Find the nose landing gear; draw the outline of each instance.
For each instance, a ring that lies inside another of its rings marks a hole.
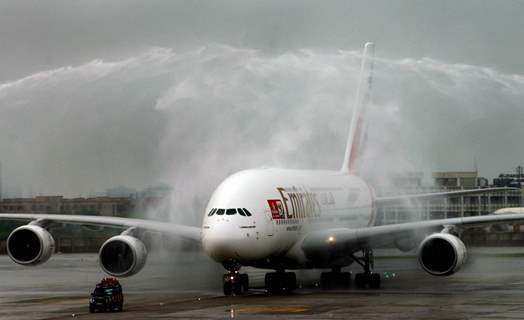
[[[223,289],[224,295],[228,296],[233,295],[242,295],[247,293],[249,288],[249,279],[247,274],[242,274],[237,270],[233,270],[228,273],[224,274],[223,279]]]

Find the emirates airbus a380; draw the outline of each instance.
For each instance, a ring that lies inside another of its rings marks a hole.
[[[363,272],[356,275],[354,281],[359,288],[376,288],[380,287],[380,275],[373,272],[373,248],[392,243],[400,250],[406,251],[418,247],[418,259],[422,268],[430,274],[436,276],[451,275],[460,269],[466,259],[466,247],[459,238],[463,229],[499,223],[524,221],[524,213],[504,214],[421,221],[388,225],[375,225],[375,209],[378,204],[405,199],[453,196],[471,193],[479,193],[504,189],[497,188],[380,198],[375,196],[373,190],[358,174],[358,152],[363,142],[363,122],[370,89],[373,70],[373,43],[366,43],[364,51],[357,93],[342,169],[335,171],[319,171],[266,168],[241,171],[225,179],[217,188],[208,203],[201,228],[148,220],[96,216],[0,213],[0,219],[17,219],[31,222],[12,231],[7,241],[8,254],[14,262],[23,265],[36,265],[47,261],[54,253],[54,240],[48,230],[53,224],[58,223],[121,227],[124,232],[107,240],[99,250],[100,267],[111,276],[124,277],[133,275],[141,270],[147,260],[147,251],[143,241],[144,233],[150,230],[200,242],[206,253],[227,270],[223,278],[224,295],[243,294],[249,287],[247,274],[240,273],[242,266],[253,266],[270,270],[265,276],[265,285],[268,293],[291,291],[296,288],[296,277],[292,270],[318,268],[331,270],[321,274],[320,284],[324,288],[349,286],[350,274],[340,269],[355,262],[362,266]]]

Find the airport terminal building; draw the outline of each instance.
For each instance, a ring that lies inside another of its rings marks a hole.
[[[509,180],[504,184],[500,183],[489,185],[487,179],[478,176],[478,172],[433,172],[432,176],[435,186],[428,188],[423,188],[422,182],[423,173],[413,173],[399,179],[399,185],[406,194],[425,192],[451,191],[493,187],[516,187],[520,190],[513,190],[493,192],[482,194],[437,198],[429,200],[421,200],[417,202],[392,203],[378,209],[377,217],[381,224],[387,224],[405,222],[412,220],[440,219],[473,216],[490,214],[498,209],[508,207],[518,207],[523,206],[522,190],[519,185],[515,185],[513,180]],[[387,195],[391,190],[382,190],[377,191]]]
[[[416,220],[439,219],[486,215],[492,213],[501,208],[516,207],[523,207],[524,176],[521,167],[517,167],[517,174],[501,174],[489,185],[487,178],[479,177],[477,171],[445,172],[432,172],[432,179],[434,183],[432,187],[424,187],[422,183],[423,173],[419,172],[404,174],[396,178],[395,185],[399,186],[406,194],[473,189],[492,187],[511,187],[517,189],[479,194],[452,197],[434,198],[430,200],[408,201],[392,203],[377,208],[377,224],[389,224],[406,222]],[[488,229],[482,228],[468,230],[463,236],[464,241],[476,245],[524,245],[524,226],[513,224],[515,225],[494,226]],[[387,188],[378,188],[377,192],[386,195],[395,191]]]

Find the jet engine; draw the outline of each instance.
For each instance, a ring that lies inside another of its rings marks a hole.
[[[147,251],[143,242],[135,237],[128,235],[118,235],[107,240],[101,247],[99,253],[99,259],[101,267],[106,273],[116,277],[126,277],[134,275],[142,269],[147,259]]]
[[[394,245],[401,251],[403,252],[407,252],[412,250],[417,247],[418,242],[417,241],[414,237],[410,236],[411,237],[399,238],[394,241]],[[420,241],[420,239],[417,240]]]
[[[465,262],[467,258],[467,252],[464,243],[457,237],[448,233],[435,233],[425,238],[419,246],[418,255],[419,262],[423,269],[430,274],[437,276],[445,276],[453,274],[458,271]]]
[[[23,265],[37,265],[45,262],[53,255],[55,248],[55,241],[49,232],[43,228],[37,225],[32,225],[30,224],[19,227],[12,231],[7,240],[7,251],[9,256],[15,263]]]

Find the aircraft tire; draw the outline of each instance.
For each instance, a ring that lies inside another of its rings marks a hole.
[[[275,294],[281,294],[291,292],[297,288],[296,280],[296,276],[294,272],[272,272],[266,274],[265,279],[265,286],[268,294],[272,295]]]
[[[235,281],[232,285],[233,289],[232,289],[234,294],[237,295],[242,295],[243,293],[243,289],[244,287],[242,282],[241,279],[237,279],[240,281]]]
[[[361,289],[366,288],[366,284],[370,281],[367,280],[368,276],[364,273],[357,273],[355,277],[355,285],[359,288]]]
[[[295,290],[297,286],[296,275],[294,272],[286,272],[285,275],[285,287],[284,287],[286,291],[290,292]]]
[[[248,274],[240,274],[240,276],[242,287],[243,294],[246,294],[248,292],[249,288],[249,279]]]
[[[227,281],[226,280],[223,284],[223,291],[225,296],[229,296],[233,294],[233,287],[231,282]]]
[[[376,273],[372,273],[370,276],[370,279],[369,284],[371,289],[378,289],[380,288],[381,280],[380,274]]]
[[[345,289],[349,289],[351,285],[351,273],[349,272],[341,272],[340,282],[339,282],[342,288]]]
[[[367,274],[365,273],[360,273],[355,276],[355,283],[357,287],[363,289],[363,288],[367,288],[369,286],[370,289],[376,289],[380,288],[381,280],[380,274],[376,273]]]
[[[265,277],[265,286],[268,294],[273,295],[282,293],[283,283],[283,278],[280,273],[276,272],[270,272],[272,273],[267,273]]]

